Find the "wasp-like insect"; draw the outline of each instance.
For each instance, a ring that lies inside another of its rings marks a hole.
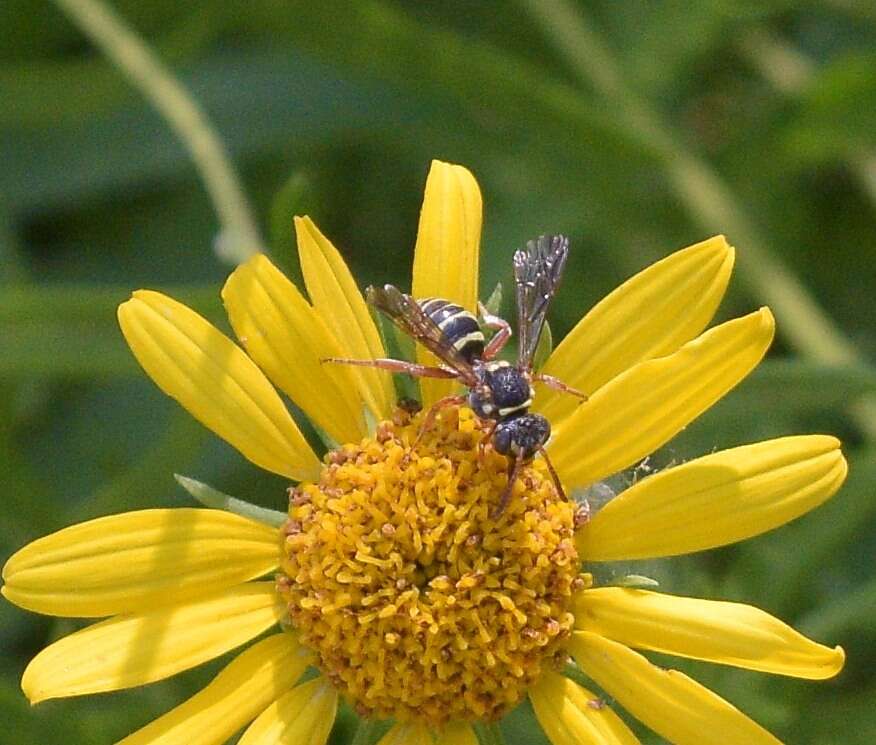
[[[525,249],[515,252],[513,260],[518,316],[519,348],[516,366],[496,358],[512,334],[510,324],[479,306],[484,326],[497,331],[487,344],[477,317],[460,306],[442,298],[414,299],[394,286],[369,287],[366,292],[367,301],[388,316],[399,328],[419,342],[441,360],[441,366],[430,366],[394,359],[357,360],[332,358],[325,361],[373,367],[420,377],[457,379],[470,389],[467,394],[448,396],[436,402],[428,412],[422,425],[421,434],[429,428],[441,408],[467,403],[478,417],[489,422],[482,444],[489,439],[495,451],[509,458],[507,484],[492,515],[495,519],[504,512],[521,467],[539,454],[544,457],[559,493],[565,498],[559,479],[544,449],[552,428],[545,417],[528,411],[534,395],[532,381],[539,381],[551,387],[584,399],[585,395],[551,376],[533,372],[533,360],[544,325],[549,305],[558,288],[568,254],[568,237],[544,236],[528,242]]]

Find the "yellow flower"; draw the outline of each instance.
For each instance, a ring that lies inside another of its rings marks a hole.
[[[504,456],[478,447],[485,425],[466,407],[446,409],[425,433],[419,416],[397,408],[390,375],[372,368],[322,364],[326,356],[369,359],[386,356],[378,330],[340,254],[308,218],[295,224],[307,298],[262,255],[233,272],[221,293],[241,348],[188,308],[157,292],[140,290],[118,310],[122,330],[140,364],[164,391],[258,466],[293,480],[288,519],[280,530],[235,514],[207,509],[147,510],[93,520],[35,541],[15,554],[3,569],[3,596],[22,607],[50,615],[108,618],[51,644],[28,665],[21,684],[30,701],[116,690],[157,681],[233,650],[272,630],[233,659],[203,691],[122,741],[126,743],[221,743],[246,726],[241,743],[326,743],[341,694],[365,717],[395,719],[382,745],[475,744],[474,723],[495,721],[527,695],[553,745],[635,743],[636,737],[600,697],[604,694],[671,743],[776,743],[775,738],[727,702],[681,673],[652,665],[639,649],[814,680],[831,677],[842,668],[844,653],[810,641],[780,621],[751,606],[594,584],[580,563],[670,556],[737,542],[788,522],[830,498],[844,480],[847,469],[836,438],[820,435],[788,437],[714,453],[641,479],[586,521],[572,503],[561,500],[540,457],[524,468],[505,514],[489,518],[507,477]],[[631,466],[666,442],[738,383],[759,362],[773,338],[774,320],[767,308],[704,331],[725,291],[734,250],[719,236],[674,253],[627,281],[590,311],[551,355],[543,370],[590,395],[585,404],[546,388],[538,390],[535,408],[554,425],[549,451],[562,481],[571,492]],[[414,261],[413,295],[445,297],[473,310],[477,300],[481,199],[475,179],[462,167],[435,162],[428,177]],[[338,447],[319,461],[273,387],[277,385]],[[426,406],[451,390],[451,382],[432,380],[421,386]],[[603,694],[578,684],[585,674]],[[300,682],[311,665],[319,674]]]

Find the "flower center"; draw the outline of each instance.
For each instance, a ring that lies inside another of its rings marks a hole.
[[[507,481],[507,460],[489,447],[478,449],[486,426],[467,408],[444,410],[430,429],[421,434],[422,414],[412,418],[402,410],[378,426],[376,435],[330,453],[318,484],[303,483],[292,492],[280,590],[302,642],[316,651],[322,671],[353,701],[362,715],[439,725],[451,719],[495,719],[519,702],[552,658],[565,659],[560,646],[574,623],[568,608],[579,571],[573,536],[573,505],[560,498],[540,458],[522,469],[506,511],[497,519],[489,518]]]

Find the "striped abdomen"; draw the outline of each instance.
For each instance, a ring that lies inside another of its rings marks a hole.
[[[470,363],[483,356],[485,344],[484,335],[476,318],[473,314],[456,304],[440,298],[427,298],[417,301],[421,308],[441,329],[448,342],[452,346]]]

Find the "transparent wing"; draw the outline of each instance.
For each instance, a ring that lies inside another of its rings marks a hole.
[[[452,345],[440,328],[426,313],[415,300],[391,284],[381,287],[367,287],[366,298],[368,302],[386,315],[403,331],[425,347],[443,362],[460,373],[462,381],[469,385],[474,384],[476,377],[470,364]]]
[[[518,332],[519,342],[518,365],[519,369],[531,369],[532,362],[544,325],[549,305],[559,286],[568,254],[569,240],[564,235],[541,236],[527,243],[525,249],[516,251],[513,259],[518,311]]]

